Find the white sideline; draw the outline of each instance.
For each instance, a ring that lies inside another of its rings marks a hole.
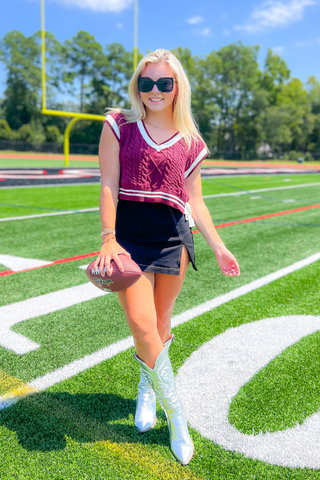
[[[257,289],[293,272],[313,263],[320,260],[320,252],[315,254],[293,264],[236,289],[209,301],[205,302],[182,313],[172,318],[172,327],[182,324],[194,318],[219,306],[243,295]],[[39,390],[43,390],[74,376],[120,353],[125,351],[134,345],[132,336],[131,336],[73,362],[45,375],[37,378],[27,384]],[[0,398],[0,410],[1,408],[1,396]]]
[[[274,187],[266,188],[251,190],[245,191],[247,190],[240,190],[236,192],[228,193],[223,193],[203,196],[203,198],[215,198],[219,197],[236,196],[255,193],[272,191],[283,190],[298,188],[308,187],[315,186],[320,186],[320,182],[316,182],[318,183],[301,184],[297,185],[293,185],[278,187]]]
[[[279,187],[274,187],[244,191],[241,190],[236,192],[215,194],[211,195],[207,195],[203,196],[203,199],[217,198],[220,197],[236,196],[255,193],[282,190],[300,188],[316,186],[320,186],[320,182],[314,183],[294,185]],[[63,215],[79,213],[94,211],[98,211],[100,209],[98,208],[94,208],[75,210],[71,210],[59,212],[38,214],[25,216],[8,217],[4,218],[0,218],[0,222],[38,218],[42,217]],[[70,184],[73,186],[75,184]],[[43,185],[42,187],[47,185]]]

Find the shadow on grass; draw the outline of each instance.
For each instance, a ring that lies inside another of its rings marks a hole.
[[[19,443],[27,450],[45,452],[65,449],[67,441],[65,437],[70,437],[77,442],[88,443],[99,441],[110,441],[120,443],[152,443],[170,446],[168,430],[167,425],[149,431],[142,435],[138,433],[134,424],[135,401],[115,395],[101,394],[77,394],[44,392],[35,394],[20,401],[11,407],[0,412],[0,425],[5,427],[12,431],[16,432]],[[158,419],[165,420],[165,415],[162,411],[157,413]]]

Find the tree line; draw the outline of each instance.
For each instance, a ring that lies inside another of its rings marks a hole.
[[[315,76],[310,76],[305,84],[297,78],[291,76],[287,63],[269,48],[262,70],[258,63],[259,46],[247,46],[240,42],[235,42],[205,56],[193,56],[189,49],[179,47],[172,50],[182,64],[188,76],[192,90],[192,111],[200,130],[212,153],[223,152],[231,156],[237,152],[246,152],[253,158],[258,151],[270,156],[296,159],[302,153],[307,160],[320,153],[320,84]],[[118,43],[112,43],[103,47],[91,34],[80,30],[75,36],[61,44],[50,31],[46,36],[47,108],[98,114],[104,115],[106,107],[116,107],[130,108],[128,93],[128,84],[133,73],[133,54]],[[0,102],[0,140],[17,140],[37,143],[48,142],[62,142],[64,129],[70,119],[41,115],[41,32],[26,38],[20,31],[11,31],[0,40],[0,61],[4,64],[7,76],[5,90]],[[72,128],[70,139],[71,143],[88,144],[98,144],[102,125],[95,121],[81,121]],[[138,62],[144,55],[138,52]]]

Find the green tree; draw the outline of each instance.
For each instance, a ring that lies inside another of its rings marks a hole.
[[[287,105],[281,107],[272,105],[262,110],[256,120],[256,125],[261,142],[269,144],[272,150],[274,158],[281,155],[285,147],[292,142],[292,133],[290,128],[291,116],[291,112]]]
[[[312,152],[320,152],[320,82],[313,76],[308,78],[306,86],[308,94],[308,98],[311,109],[311,111],[314,116],[314,124],[313,129],[310,133],[308,137],[307,144],[307,149]]]
[[[315,115],[312,113],[310,101],[307,90],[304,87],[302,82],[297,78],[293,78],[287,83],[282,85],[277,94],[276,102],[279,107],[285,106],[290,115],[290,124],[289,124],[292,136],[292,141],[288,149],[305,151],[309,134],[311,133],[314,127],[315,119]]]
[[[269,101],[272,105],[276,104],[276,97],[281,87],[290,77],[290,71],[286,63],[278,54],[274,54],[269,47],[265,62],[264,69],[261,75],[260,86],[265,90],[269,92]]]
[[[115,107],[130,108],[128,92],[128,85],[133,73],[133,56],[131,52],[126,51],[122,45],[117,43],[113,43],[106,46],[102,55],[98,57],[95,67],[95,75],[91,78],[90,85],[90,89],[85,95],[86,102],[84,108],[87,113],[97,113],[104,116],[107,107]],[[92,121],[77,123],[71,133],[71,143],[98,143],[101,132],[101,123]],[[138,52],[138,62],[144,56]]]
[[[237,141],[240,140],[239,132],[245,128],[245,124],[252,115],[251,105],[256,91],[259,87],[259,72],[257,58],[259,50],[259,46],[244,46],[241,41],[222,48],[216,53],[221,62],[218,70],[213,78],[214,83],[216,87],[213,100],[219,108],[219,112],[216,119],[218,131],[217,140],[217,146],[219,150],[228,150],[230,155],[236,149],[241,149],[242,145]]]
[[[19,129],[21,125],[28,124],[33,119],[40,119],[41,89],[41,82],[40,31],[29,37],[25,37],[21,32],[15,31],[11,31],[4,36],[0,43],[0,59],[6,67],[7,73],[5,96],[2,107],[3,111],[2,116],[6,118],[11,128],[15,129]],[[47,32],[47,51],[48,87],[54,89],[58,88],[58,81],[56,72],[59,61],[59,44],[53,35]]]
[[[0,140],[11,140],[12,135],[12,131],[8,123],[5,119],[0,119]]]
[[[71,85],[71,90],[69,87],[69,93],[73,93],[78,85],[80,92],[80,104],[79,106],[80,112],[84,112],[84,100],[86,89],[90,86],[90,82],[97,76],[98,68],[98,64],[101,64],[103,55],[102,46],[96,41],[94,37],[88,33],[80,30],[71,40],[66,40],[62,48],[62,54],[64,62],[63,75],[63,81]]]

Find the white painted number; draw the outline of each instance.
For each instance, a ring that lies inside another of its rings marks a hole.
[[[236,328],[231,328],[207,342],[191,355],[179,370],[176,379],[178,392],[181,397],[190,425],[207,438],[229,450],[238,452],[252,458],[273,464],[295,468],[320,468],[320,411],[307,418],[303,424],[278,432],[253,435],[247,435],[240,432],[228,422],[228,412],[232,399],[238,392],[254,375],[288,347],[296,343],[303,337],[320,330],[320,316],[302,316],[284,316],[276,318],[269,318],[242,325]]]

